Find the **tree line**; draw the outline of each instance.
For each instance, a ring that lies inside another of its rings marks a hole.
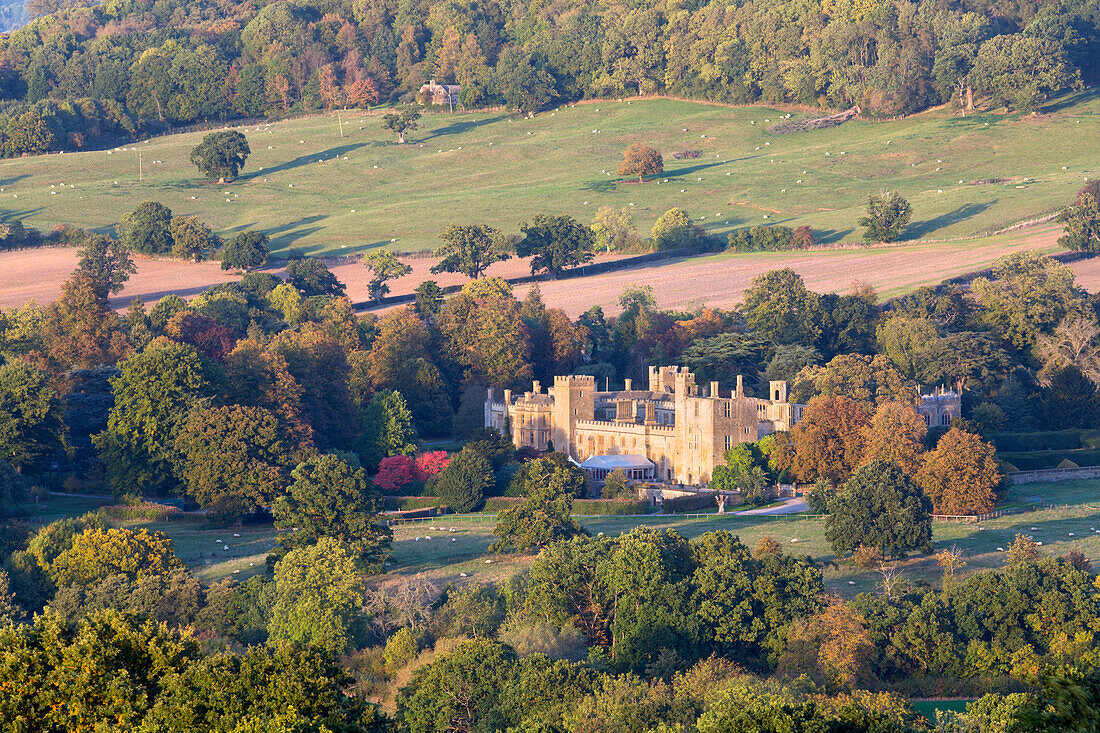
[[[285,114],[410,98],[430,79],[462,85],[461,102],[469,109],[501,104],[526,113],[579,98],[661,93],[734,103],[789,103],[842,109],[857,106],[870,115],[907,114],[948,101],[972,109],[974,100],[1030,110],[1052,94],[1096,81],[1097,9],[1086,0],[1006,2],[982,0],[948,3],[883,0],[878,2],[758,3],[734,7],[712,2],[672,10],[655,3],[597,8],[576,4],[508,8],[486,1],[460,7],[424,2],[218,4],[175,1],[92,4],[49,1],[31,3],[36,19],[0,41],[0,96],[10,104],[0,119],[0,149],[6,155],[80,148],[197,121]]]

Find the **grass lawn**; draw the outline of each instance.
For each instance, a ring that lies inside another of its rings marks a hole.
[[[1014,504],[1030,498],[1057,507],[1011,514],[978,524],[936,523],[932,531],[936,550],[958,545],[967,560],[964,574],[1003,566],[1004,552],[1017,533],[1028,534],[1041,543],[1043,553],[1061,555],[1078,548],[1097,565],[1100,560],[1100,479],[1030,484],[1012,488],[1005,501]],[[442,517],[395,526],[393,556],[388,569],[391,576],[422,575],[446,582],[466,576],[483,582],[498,581],[523,571],[532,561],[531,555],[488,555],[496,517],[476,514]],[[642,525],[660,530],[673,529],[689,538],[722,528],[734,533],[751,548],[763,536],[774,536],[791,555],[809,555],[826,563],[825,578],[829,591],[847,597],[877,588],[878,572],[861,570],[843,561],[831,567],[832,551],[824,537],[824,521],[821,517],[785,516],[746,516],[709,514],[705,516],[585,517],[581,521],[588,532],[616,536]],[[241,580],[264,571],[264,560],[275,544],[275,532],[269,524],[221,529],[202,522],[176,520],[169,522],[125,522],[125,526],[161,531],[173,539],[177,553],[205,583],[230,578]],[[39,521],[49,521],[90,511],[103,502],[77,497],[51,496]],[[907,578],[937,583],[941,574],[933,557],[916,556],[897,564]]]
[[[733,108],[672,100],[606,101],[564,107],[523,120],[498,112],[427,116],[407,145],[397,145],[380,127],[381,115],[356,112],[319,116],[243,128],[253,151],[240,181],[221,186],[203,181],[187,159],[202,133],[167,136],[111,150],[0,161],[0,197],[10,215],[38,228],[65,222],[107,229],[143,200],[160,200],[178,214],[201,216],[223,236],[256,227],[272,235],[276,248],[298,247],[308,252],[351,253],[382,246],[409,251],[437,246],[439,232],[449,223],[486,222],[513,232],[535,213],[568,214],[588,222],[601,204],[630,208],[643,234],[667,208],[682,207],[711,232],[722,233],[737,227],[777,223],[812,226],[824,241],[858,240],[855,224],[868,196],[885,188],[902,192],[913,204],[915,217],[907,235],[922,238],[960,237],[993,230],[1061,207],[1088,177],[1100,176],[1100,93],[1081,93],[1048,106],[1051,113],[1040,117],[992,114],[953,117],[937,111],[889,122],[852,121],[836,128],[783,135],[766,132],[782,112],[762,107]],[[614,172],[625,148],[635,141],[653,145],[665,154],[666,174],[645,185],[619,180]],[[144,173],[138,181],[138,150]],[[675,160],[675,153],[699,155]]]

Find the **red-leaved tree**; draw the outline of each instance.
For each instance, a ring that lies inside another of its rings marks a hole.
[[[400,455],[383,458],[379,464],[379,468],[374,480],[376,485],[385,492],[397,492],[417,480],[415,461],[411,457]]]
[[[430,478],[436,475],[448,465],[450,460],[446,451],[441,450],[424,453],[417,456],[415,460],[415,478],[419,481],[426,481]]]

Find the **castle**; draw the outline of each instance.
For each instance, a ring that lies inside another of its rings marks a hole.
[[[597,391],[594,376],[555,376],[554,386],[544,392],[539,382],[534,382],[531,391],[515,397],[506,389],[498,402],[495,390],[490,389],[485,404],[485,425],[504,433],[510,427],[515,446],[546,450],[551,447],[566,453],[598,480],[616,467],[626,470],[628,478],[694,485],[707,483],[715,466],[724,464],[724,452],[738,443],[753,442],[772,432],[789,430],[800,418],[804,406],[787,403],[787,382],[770,382],[769,400],[745,396],[740,375],[732,393],[723,397],[716,381],[705,387],[696,386],[694,374],[682,367],[650,367],[648,389],[635,389],[628,378],[622,391]]]
[[[498,401],[496,390],[489,388],[484,408],[484,425],[505,433],[510,430],[514,445],[543,451],[552,448],[566,453],[594,479],[601,480],[615,468],[623,469],[629,479],[693,485],[708,484],[714,467],[725,463],[725,452],[738,443],[753,442],[766,435],[791,429],[801,418],[805,406],[788,402],[786,381],[770,381],[767,399],[745,396],[741,375],[733,392],[723,396],[716,381],[704,388],[695,383],[695,375],[684,367],[649,367],[648,390],[635,389],[628,378],[622,391],[597,391],[595,377],[579,375],[555,377],[554,386],[544,391],[537,380],[529,392],[516,396],[508,389]],[[941,388],[919,398],[914,408],[930,426],[947,426],[961,415],[961,398],[957,393]]]

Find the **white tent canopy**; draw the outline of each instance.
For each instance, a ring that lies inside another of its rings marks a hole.
[[[638,480],[646,478],[650,478],[654,475],[655,465],[644,456],[633,454],[623,455],[604,455],[592,456],[581,463],[580,467],[584,470],[593,478],[600,480],[604,479],[608,473],[616,469],[621,469],[627,478]]]

